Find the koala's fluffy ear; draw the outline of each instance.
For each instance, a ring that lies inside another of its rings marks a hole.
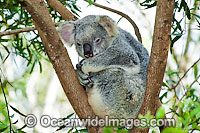
[[[106,16],[97,16],[97,20],[101,26],[105,28],[105,29],[108,33],[110,36],[114,36],[119,33],[118,29],[115,23],[110,17]]]
[[[73,21],[68,21],[61,23],[56,29],[62,39],[63,41],[64,39],[64,41],[67,45],[68,46],[72,46],[72,45],[74,42],[75,25]]]

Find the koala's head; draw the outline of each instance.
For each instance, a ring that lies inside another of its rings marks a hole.
[[[58,27],[57,30],[63,41],[67,43],[70,47],[73,44],[75,44],[76,49],[79,55],[83,58],[91,58],[101,53],[107,49],[111,44],[111,42],[115,36],[119,33],[117,27],[112,19],[107,16],[98,16],[90,15],[76,21],[71,21],[65,22]]]

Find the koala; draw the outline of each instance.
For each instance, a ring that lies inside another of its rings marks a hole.
[[[126,118],[136,118],[143,101],[145,93],[146,85],[146,81],[147,69],[149,61],[149,56],[148,51],[144,48],[142,44],[135,39],[131,34],[117,26],[115,22],[111,18],[107,16],[94,15],[90,15],[75,21],[67,21],[61,24],[56,28],[63,42],[68,46],[75,44],[76,51],[80,57],[84,58],[77,64],[77,68],[76,70],[80,83],[86,88],[86,92],[88,97],[88,101],[95,114],[102,118],[107,115],[110,118]]]

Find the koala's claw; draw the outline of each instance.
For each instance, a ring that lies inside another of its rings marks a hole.
[[[76,64],[76,68],[81,71],[82,64]]]
[[[80,82],[80,84],[89,88],[93,87],[93,83],[94,83],[91,79],[92,76],[87,74],[84,74],[81,70],[77,69],[76,71],[78,76],[78,78]]]
[[[76,68],[81,71],[82,65],[84,64],[82,64],[85,59],[82,59],[77,65],[76,63]]]

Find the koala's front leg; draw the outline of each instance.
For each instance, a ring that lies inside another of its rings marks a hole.
[[[89,74],[91,72],[96,73],[94,72],[98,72],[106,68],[102,66],[104,65],[102,65],[98,64],[97,66],[95,62],[94,64],[93,61],[91,61],[87,59],[88,60],[84,60],[82,63],[82,67],[81,68],[82,72],[86,73],[84,74]]]
[[[93,85],[93,81],[91,80],[92,74],[93,73],[86,74],[82,72],[80,68],[81,66],[81,64],[77,64],[76,68],[77,66],[76,73],[77,73],[80,84],[86,87],[91,88]]]
[[[106,69],[113,68],[120,68],[130,73],[134,74],[139,73],[140,69],[140,62],[139,58],[135,52],[131,47],[127,49],[119,48],[116,46],[112,46],[108,48],[103,52],[99,54],[98,55],[88,59],[86,59],[80,63],[82,64],[81,70],[86,74],[90,73],[88,72],[93,72],[95,73]]]

